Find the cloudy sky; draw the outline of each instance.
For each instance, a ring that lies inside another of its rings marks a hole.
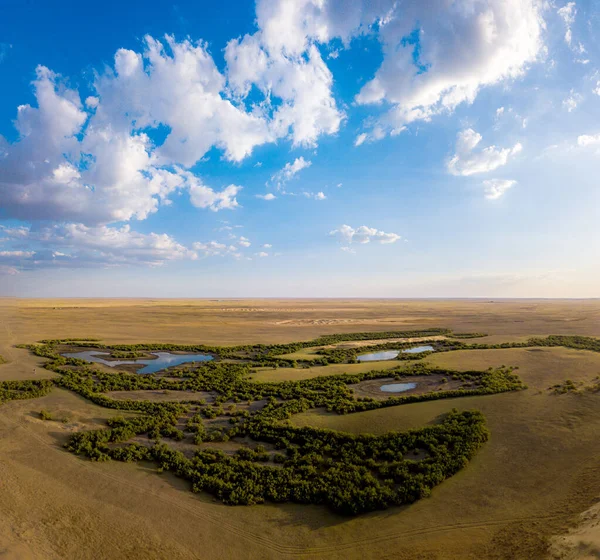
[[[262,296],[471,297],[599,297],[600,251],[600,5],[592,1],[478,0],[228,0],[218,3],[183,1],[169,7],[154,1],[59,2],[4,0],[0,27],[0,295],[220,297]]]

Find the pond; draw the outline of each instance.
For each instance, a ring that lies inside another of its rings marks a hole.
[[[395,383],[391,384],[387,384],[380,387],[380,390],[386,392],[402,392],[410,390],[416,388],[417,384],[415,383]]]
[[[374,353],[361,355],[357,357],[358,362],[363,362],[383,360],[389,360],[393,359],[397,357],[400,351],[383,351]]]
[[[407,353],[411,354],[414,353],[418,353],[430,351],[434,351],[434,350],[433,346],[429,345],[422,345],[424,346],[419,346],[402,350],[402,353]]]
[[[356,359],[360,362],[387,360],[395,359],[400,353],[400,351],[391,350],[393,351],[384,351],[368,354],[359,355]],[[402,350],[401,352],[410,354],[431,351],[435,350],[433,346],[427,345],[423,345]]]
[[[137,373],[144,374],[154,373],[163,369],[174,366],[180,365],[184,363],[209,361],[213,359],[211,355],[197,353],[193,354],[174,354],[167,352],[152,352],[151,354],[158,357],[154,359],[118,360],[106,360],[100,356],[110,356],[111,353],[94,351],[82,351],[71,353],[62,353],[64,357],[78,358],[89,362],[100,363],[112,367],[116,367],[121,365],[142,364],[146,366],[136,371]]]

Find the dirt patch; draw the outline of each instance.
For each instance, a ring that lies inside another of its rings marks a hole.
[[[427,376],[402,376],[398,379],[392,377],[375,379],[364,381],[349,386],[354,392],[355,398],[362,398],[369,397],[378,400],[385,400],[391,397],[414,395],[418,395],[438,391],[443,391],[459,389],[464,386],[464,382],[439,375],[431,375]],[[399,393],[385,392],[381,390],[381,386],[394,383],[416,383],[416,387]]]
[[[288,320],[278,321],[273,324],[280,325],[298,326],[307,325],[329,325],[352,324],[358,324],[367,322],[371,322],[358,319],[337,319],[331,318],[329,319],[308,319]]]
[[[600,557],[600,502],[588,509],[580,515],[578,525],[565,534],[557,536],[552,538],[549,553],[550,559],[563,560],[580,560],[598,558]]]

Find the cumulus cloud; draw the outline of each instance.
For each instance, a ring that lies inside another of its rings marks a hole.
[[[359,244],[366,244],[372,241],[382,244],[391,244],[401,239],[400,235],[393,233],[388,233],[372,228],[365,226],[361,226],[355,229],[348,225],[344,224],[337,229],[331,231],[329,235],[336,237],[345,245],[349,245],[354,243]]]
[[[541,3],[536,0],[486,0],[469,4],[450,2],[432,4],[416,0],[399,3],[392,0],[374,3],[364,0],[359,8],[347,10],[355,15],[354,23],[362,27],[375,19],[378,23],[378,35],[383,51],[383,60],[373,79],[364,85],[355,100],[360,104],[385,103],[390,109],[375,122],[374,132],[381,137],[381,129],[398,134],[406,124],[420,120],[428,120],[439,113],[452,111],[461,103],[472,103],[481,88],[521,76],[530,64],[538,60],[543,47],[542,34],[544,24],[541,13]],[[375,137],[372,130],[365,136],[358,136],[358,144]]]
[[[497,179],[484,180],[483,182],[485,198],[493,200],[501,197],[511,188],[517,183],[513,180]]]
[[[243,188],[232,184],[220,191],[215,191],[209,187],[205,186],[197,177],[190,173],[186,173],[189,187],[190,200],[193,205],[199,208],[208,208],[214,212],[225,209],[232,209],[239,206],[236,196]]]
[[[260,258],[264,258],[269,256],[270,255],[266,252],[262,251],[261,252],[255,253],[255,256]]]
[[[278,92],[290,67],[285,60],[293,61],[297,66],[312,65],[319,68],[319,80],[294,80],[302,92],[310,91],[304,118],[311,123],[314,114],[319,110],[327,133],[336,130],[342,117],[330,98],[330,74],[315,51],[315,44],[326,44],[338,37],[346,48],[353,37],[370,32],[381,42],[383,60],[374,77],[363,86],[355,100],[361,104],[385,103],[388,109],[382,117],[373,121],[373,129],[356,140],[358,144],[391,131],[398,134],[407,123],[428,118],[444,111],[451,111],[460,103],[473,101],[480,88],[523,75],[529,64],[536,61],[543,49],[542,32],[544,28],[541,2],[537,0],[484,0],[474,3],[438,2],[434,5],[417,0],[402,2],[391,0],[341,2],[336,0],[258,0],[256,9],[259,32],[231,42],[226,50],[231,86],[245,96],[253,83],[268,92],[267,84]]]
[[[146,35],[141,52],[122,48],[116,52],[112,66],[97,74],[93,84],[95,92],[82,103],[77,90],[68,88],[62,78],[45,67],[39,66],[33,86],[37,105],[20,105],[15,123],[20,137],[12,144],[0,136],[0,198],[7,216],[28,220],[51,219],[97,224],[146,218],[168,200],[173,192],[187,188],[195,206],[217,210],[236,207],[235,193],[240,189],[233,184],[222,193],[214,192],[189,170],[214,147],[222,151],[225,159],[238,162],[250,155],[255,147],[291,134],[294,144],[314,146],[320,134],[337,132],[342,117],[330,92],[332,77],[315,46],[292,53],[273,42],[271,32],[260,32],[241,41],[240,48],[256,43],[260,56],[266,56],[268,74],[256,79],[265,92],[265,101],[247,107],[239,100],[249,93],[250,83],[241,75],[244,57],[232,41],[228,46],[228,75],[220,73],[204,42],[177,41],[169,35],[162,41]],[[259,59],[246,70],[260,73]],[[260,21],[269,27],[268,16],[261,16]],[[294,165],[311,164],[300,158]]]
[[[115,68],[98,77],[95,85],[99,97],[88,97],[84,107],[76,90],[66,88],[59,76],[42,66],[38,67],[33,87],[38,107],[20,105],[15,123],[20,137],[12,145],[0,137],[0,197],[7,215],[25,220],[40,219],[71,220],[94,224],[145,218],[167,202],[170,194],[181,189],[189,189],[192,202],[199,207],[217,210],[236,207],[235,195],[241,188],[232,185],[219,194],[201,184],[201,180],[184,168],[199,160],[213,145],[223,148],[227,158],[238,160],[250,152],[243,144],[248,138],[246,126],[261,119],[245,113],[220,97],[217,84],[224,84],[204,48],[187,42],[177,44],[168,39],[173,55],[167,55],[159,42],[147,37],[145,55],[120,49],[115,58]],[[168,126],[170,131],[162,145],[155,146],[146,131],[160,125]]]
[[[322,2],[305,1],[259,0],[256,5],[258,32],[229,42],[225,50],[229,86],[235,96],[242,100],[246,100],[253,86],[263,95],[265,108],[271,112],[271,131],[277,137],[290,136],[295,146],[314,147],[320,134],[336,134],[345,115],[338,108],[332,93],[333,76],[322,58],[316,43],[326,41],[330,38],[326,32],[319,33],[313,24],[313,14]]]
[[[194,250],[203,257],[226,256],[232,256],[236,258],[241,258],[241,254],[236,246],[215,241],[211,241],[207,242],[195,242],[192,246]]]
[[[250,246],[252,244],[251,243],[248,238],[244,237],[245,236],[240,236],[237,242],[238,244],[239,245],[246,248]]]
[[[35,229],[27,227],[11,228],[2,227],[1,231],[15,246],[27,246],[27,249],[18,249],[4,250],[0,252],[0,260],[4,265],[9,264],[15,268],[72,267],[135,265],[159,266],[168,261],[187,259],[193,260],[197,257],[196,253],[177,242],[169,234],[144,234],[134,231],[127,225],[117,228],[106,226],[89,226],[79,223],[62,223]]]
[[[15,122],[18,138],[12,142],[0,136],[0,200],[4,216],[29,221],[53,220],[58,224],[25,230],[22,240],[36,245],[33,255],[19,257],[29,261],[98,263],[119,262],[134,249],[147,253],[131,260],[151,264],[168,261],[167,252],[188,259],[196,252],[176,243],[172,238],[109,227],[111,223],[146,219],[180,192],[187,192],[194,207],[215,211],[236,209],[241,186],[232,184],[220,190],[209,187],[192,169],[217,148],[225,161],[240,162],[260,146],[288,138],[294,146],[315,147],[321,136],[337,134],[346,116],[333,97],[333,77],[322,56],[321,49],[333,58],[361,34],[369,33],[382,45],[382,64],[354,99],[358,105],[380,105],[379,114],[355,139],[355,146],[401,132],[408,123],[453,110],[459,103],[472,102],[482,87],[520,76],[541,53],[542,8],[538,0],[481,0],[468,6],[457,2],[428,4],[415,0],[342,1],[338,0],[256,0],[256,32],[231,40],[224,50],[225,67],[219,70],[205,42],[145,36],[139,49],[118,49],[111,64],[96,74],[84,101],[68,81],[42,65],[37,68],[33,88],[35,103],[18,107]],[[476,153],[473,149],[480,139],[464,152],[458,149],[448,170],[462,176],[497,168],[521,148],[519,144],[508,150],[492,146]],[[270,178],[279,190],[312,163],[300,156]],[[386,234],[361,226],[352,237],[354,243],[389,242]],[[102,249],[102,240],[121,239],[122,253]],[[95,239],[99,248],[84,245],[84,238]],[[326,198],[322,191],[308,195],[320,201]],[[274,193],[255,196],[273,201]],[[575,17],[574,5],[565,20]],[[170,247],[161,254],[161,242]],[[4,262],[5,271],[16,266]]]
[[[285,166],[271,177],[271,183],[276,186],[277,189],[282,189],[285,184],[296,176],[301,171],[311,166],[312,162],[308,160],[305,160],[302,156],[297,158],[292,162],[285,163]]]
[[[481,143],[482,136],[471,128],[459,132],[457,136],[456,151],[447,164],[447,168],[450,173],[454,175],[465,176],[492,171],[497,168],[506,164],[511,156],[518,154],[523,149],[520,143],[515,144],[512,148],[498,148],[493,145],[485,148],[479,151],[474,151],[476,147]]]

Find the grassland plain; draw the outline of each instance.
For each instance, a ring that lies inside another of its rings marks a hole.
[[[451,408],[479,408],[487,418],[492,437],[466,468],[434,490],[432,496],[409,506],[350,518],[340,517],[320,507],[287,504],[228,508],[206,496],[189,494],[186,483],[166,474],[159,476],[145,464],[94,464],[63,451],[62,445],[73,431],[94,428],[119,412],[101,408],[69,392],[56,389],[39,399],[6,403],[0,410],[0,553],[3,558],[517,558],[544,558],[550,538],[565,532],[600,494],[600,411],[597,394],[551,394],[546,388],[567,378],[588,383],[600,373],[598,354],[559,348],[458,351],[426,357],[427,361],[461,370],[503,364],[520,366],[519,374],[531,389],[523,392],[420,403],[334,417],[312,411],[312,426],[338,421],[337,429],[378,433],[426,425]],[[55,375],[39,367],[44,360],[12,346],[45,338],[90,336],[110,342],[159,342],[224,344],[290,342],[340,332],[414,329],[441,326],[460,332],[487,331],[495,342],[551,334],[600,335],[600,301],[485,301],[307,300],[274,301],[0,300],[0,353],[8,362],[0,366],[0,380],[38,379]],[[587,527],[574,530],[552,553],[572,557],[579,550],[590,550],[598,536]],[[43,422],[38,416],[42,408],[68,422]]]

